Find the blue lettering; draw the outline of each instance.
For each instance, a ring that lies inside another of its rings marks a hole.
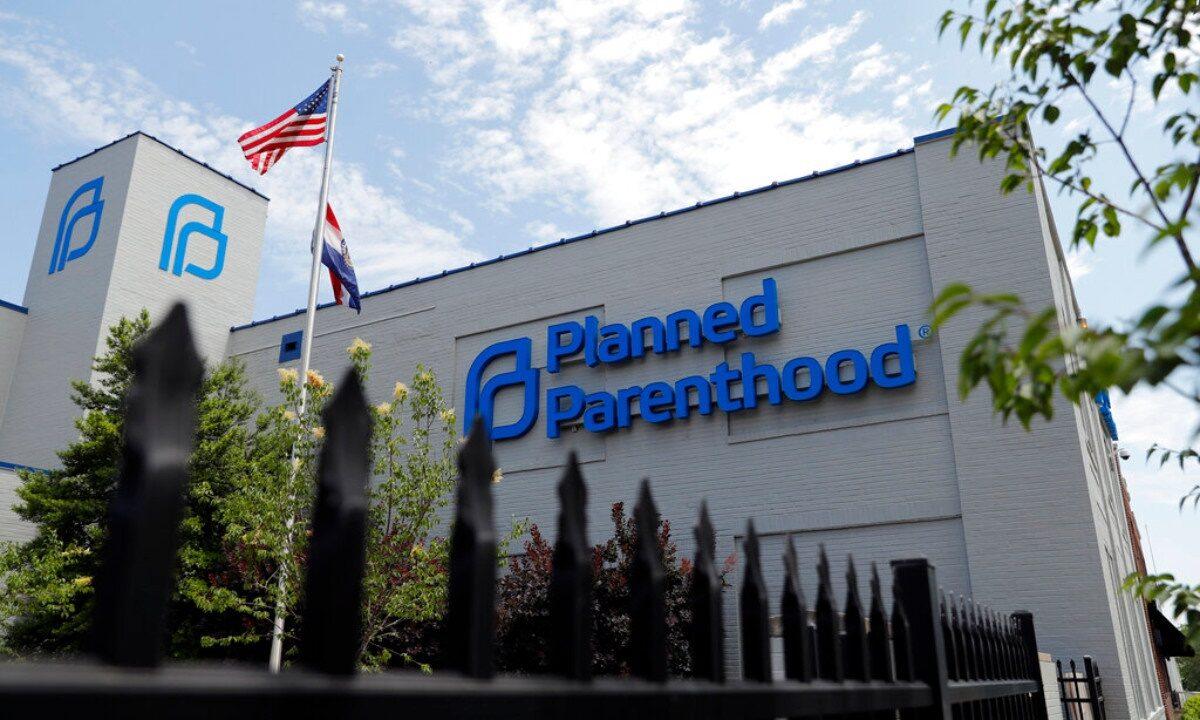
[[[598,327],[598,318],[588,315],[585,319],[584,325],[585,329],[584,352],[585,364],[589,367],[594,367],[599,363],[596,354]]]
[[[764,278],[763,283],[763,294],[750,296],[743,301],[740,310],[741,328],[746,335],[754,337],[762,336],[777,332],[780,328],[780,319],[777,288],[775,280],[771,278]],[[755,325],[754,316],[756,308],[763,308],[763,324]]]
[[[592,432],[605,432],[613,429],[616,415],[616,399],[608,392],[597,392],[586,395],[586,408],[583,413],[585,429]]]
[[[821,364],[813,357],[798,357],[785,364],[782,373],[782,389],[789,399],[796,401],[806,401],[818,397],[824,389],[824,379]],[[808,369],[808,386],[801,388],[797,382],[797,375],[801,369]]]
[[[681,346],[680,324],[687,322],[689,343],[692,347],[700,347],[702,343],[702,325],[700,317],[695,311],[685,309],[669,314],[666,319],[666,350],[671,351],[679,350]]]
[[[641,416],[650,423],[662,423],[671,419],[671,414],[667,409],[674,405],[674,388],[666,382],[651,382],[644,387],[641,394],[640,405]]]
[[[646,317],[634,321],[631,325],[631,342],[630,353],[632,357],[643,357],[646,347],[645,334],[648,329],[651,334],[651,343],[652,351],[656,354],[663,354],[667,348],[665,328],[661,320],[655,317]]]
[[[712,386],[708,379],[700,376],[688,376],[676,382],[675,386],[676,408],[675,414],[677,418],[687,418],[690,414],[691,398],[690,391],[695,389],[697,397],[697,412],[704,416],[711,414],[713,402],[712,397]]]
[[[583,411],[584,403],[584,393],[578,386],[562,386],[547,390],[546,396],[547,414],[547,438],[558,438],[560,434],[559,427],[561,423],[575,420],[579,418]],[[563,407],[560,399],[565,399],[569,402]]]
[[[721,362],[709,377],[715,387],[715,393],[718,408],[725,412],[731,412],[742,409],[742,401],[732,398],[730,384],[739,379],[740,373],[736,370],[731,370],[726,362]]]
[[[632,405],[634,400],[639,397],[642,389],[639,385],[618,390],[617,397],[617,426],[621,428],[626,428],[630,426],[632,414]]]
[[[828,359],[825,367],[826,383],[830,390],[837,394],[844,395],[853,394],[862,391],[869,379],[868,362],[861,352],[851,349],[834,352]],[[841,378],[841,366],[846,363],[850,363],[852,367],[852,378],[844,382]]]
[[[606,363],[617,363],[629,359],[630,343],[629,331],[625,326],[618,324],[604,325],[599,331],[600,337],[597,350],[597,356],[600,361]]]
[[[872,352],[870,363],[872,377],[878,387],[893,388],[905,386],[915,382],[916,376],[910,330],[907,325],[897,325],[895,329],[897,341],[893,343],[883,343]],[[899,371],[895,374],[888,374],[885,369],[885,364],[888,357],[893,355],[897,357],[899,364]]]
[[[768,402],[772,405],[779,405],[782,401],[780,376],[777,369],[771,365],[757,365],[755,355],[747,351],[741,355],[742,366],[741,373],[744,391],[743,404],[744,408],[753,408],[757,406],[758,392],[758,378],[765,379],[767,386]]]
[[[711,342],[719,344],[736,340],[736,331],[730,329],[738,324],[738,316],[737,309],[731,304],[727,302],[718,302],[708,307],[704,312],[703,325],[703,335]]]
[[[547,359],[546,366],[547,372],[556,373],[560,371],[560,358],[569,357],[579,352],[583,348],[584,334],[583,329],[578,323],[570,321],[549,326],[547,333]]]

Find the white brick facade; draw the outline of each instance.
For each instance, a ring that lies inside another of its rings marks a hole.
[[[1090,654],[1102,664],[1112,719],[1149,717],[1158,707],[1146,633],[1135,603],[1118,588],[1132,561],[1110,449],[1089,403],[1082,410],[1066,405],[1031,433],[999,424],[984,393],[957,401],[958,357],[979,316],[967,314],[938,335],[913,341],[917,381],[910,386],[759,408],[730,416],[720,412],[659,425],[642,422],[608,434],[569,431],[560,439],[547,438],[545,411],[527,435],[495,445],[504,480],[496,489],[496,518],[527,517],[548,529],[555,525],[554,484],[570,448],[578,450],[589,485],[591,535],[606,536],[610,504],[633,499],[637,481],[649,476],[661,511],[687,553],[699,499],[709,500],[722,556],[735,550],[751,515],[761,533],[772,595],[780,589],[778,557],[785,533],[794,533],[811,589],[816,548],[823,542],[832,554],[839,593],[846,554],[853,552],[863,573],[872,561],[927,555],[946,589],[969,594],[995,608],[1033,610],[1042,650],[1064,657]],[[1055,304],[1065,325],[1079,315],[1045,201],[1039,194],[999,194],[1000,166],[948,158],[949,141],[930,137],[915,149],[503,260],[397,287],[364,298],[362,315],[334,306],[317,311],[313,365],[333,379],[347,368],[345,348],[358,336],[375,349],[371,394],[378,402],[420,363],[434,369],[461,414],[466,373],[477,353],[499,340],[531,337],[535,367],[545,365],[547,325],[588,315],[619,324],[725,300],[738,303],[772,277],[778,284],[781,324],[779,333],[591,368],[575,361],[556,374],[541,372],[543,390],[565,383],[608,390],[702,374],[748,350],[774,366],[800,354],[823,358],[839,348],[869,349],[892,338],[895,325],[921,326],[936,291],[951,281],[1018,292],[1034,305]],[[246,362],[254,387],[273,402],[281,337],[304,327],[302,314],[227,330],[248,319],[265,216],[264,200],[148,139],[137,136],[55,173],[26,300],[30,313],[0,439],[0,461],[48,464],[70,433],[71,409],[61,402],[67,376],[81,377],[108,323],[145,306],[158,313],[175,296],[189,300],[207,357],[236,356]],[[231,254],[219,282],[158,271],[167,207],[182,192],[197,192],[224,204]],[[79,276],[67,297],[45,270],[65,195],[103,169],[115,182],[103,237],[120,238],[66,268]],[[498,417],[520,416],[518,392],[499,395]],[[730,662],[736,665],[736,633],[730,633]],[[84,277],[88,258],[100,269]]]

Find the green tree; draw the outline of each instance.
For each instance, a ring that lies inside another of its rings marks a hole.
[[[119,320],[108,332],[105,352],[93,360],[96,382],[72,381],[72,399],[82,412],[75,423],[80,436],[59,453],[62,468],[48,472],[22,471],[16,513],[36,527],[34,537],[25,543],[8,543],[0,547],[0,583],[7,591],[0,595],[0,649],[15,654],[65,654],[79,652],[87,648],[93,597],[92,580],[98,568],[108,502],[116,483],[124,422],[123,405],[132,377],[132,349],[150,327],[150,316],[144,310],[137,318]],[[202,654],[195,640],[201,632],[236,622],[236,618],[212,613],[193,599],[193,589],[230,570],[223,562],[221,529],[211,521],[214,501],[233,487],[246,462],[247,423],[257,408],[255,397],[246,389],[244,369],[231,361],[207,371],[199,396],[197,434],[181,540],[180,563],[181,582],[170,607],[171,654],[189,658]]]
[[[934,328],[943,326],[969,308],[982,309],[985,318],[961,356],[960,396],[986,384],[996,412],[1006,419],[1014,415],[1026,429],[1035,417],[1052,418],[1056,393],[1076,403],[1114,386],[1127,392],[1139,385],[1162,386],[1200,404],[1195,374],[1200,360],[1200,276],[1192,252],[1196,193],[1200,180],[1200,116],[1194,108],[1198,82],[1195,29],[1200,25],[1200,3],[1196,0],[1045,0],[1018,2],[971,2],[966,12],[947,10],[940,20],[940,33],[954,28],[962,46],[973,41],[984,55],[1005,66],[1008,76],[988,89],[963,85],[935,114],[958,121],[952,148],[971,147],[982,159],[999,159],[1006,166],[1001,191],[1035,190],[1044,180],[1078,201],[1071,243],[1097,247],[1100,239],[1142,234],[1148,247],[1168,244],[1179,261],[1178,284],[1132,321],[1117,327],[1061,325],[1053,308],[1031,307],[1012,293],[980,293],[963,284],[951,284],[942,290],[933,304]],[[1193,643],[1200,639],[1200,589],[1163,575],[1127,581],[1145,597],[1158,599],[1180,616]],[[1053,125],[1069,102],[1087,109],[1066,141],[1054,148],[1035,143],[1027,130],[1031,118]],[[1163,117],[1160,142],[1132,142],[1130,122],[1139,99],[1154,104],[1154,117]],[[1155,448],[1162,464],[1173,458],[1182,465],[1199,457],[1190,448]],[[1095,173],[1097,161],[1111,158],[1124,177]],[[1199,484],[1180,501],[1200,502]]]
[[[1181,657],[1176,659],[1180,675],[1182,688],[1187,691],[1194,692],[1200,691],[1200,656],[1193,656],[1191,657]],[[1200,715],[1200,711],[1196,714]]]
[[[445,610],[448,571],[446,538],[435,533],[455,487],[456,419],[433,373],[419,365],[409,384],[395,382],[389,401],[374,406],[371,457],[374,479],[371,487],[364,586],[363,635],[360,646],[362,665],[372,668],[401,663],[427,668],[435,658],[437,626]],[[316,456],[324,433],[319,416],[333,388],[317,371],[307,376],[308,402],[300,413],[300,379],[294,370],[280,370],[281,404],[268,409],[259,419],[259,450],[247,482],[227,497],[221,510],[233,564],[243,569],[241,576],[220,592],[220,600],[245,618],[247,626],[238,633],[204,640],[210,644],[262,643],[271,635],[276,606],[284,608],[285,647],[292,649],[303,624],[303,569],[316,476]],[[357,338],[347,351],[355,372],[366,385],[371,365],[371,346]]]

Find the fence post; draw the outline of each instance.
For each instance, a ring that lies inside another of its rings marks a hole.
[[[1092,716],[1094,720],[1106,720],[1103,694],[1099,678],[1098,667],[1091,657],[1084,655],[1085,677],[1088,689],[1089,703],[1092,709]]]
[[[1032,613],[1028,611],[1018,611],[1011,614],[1016,622],[1023,653],[1023,666],[1027,678],[1033,680],[1037,684],[1037,689],[1031,699],[1032,703],[1033,720],[1048,720],[1048,715],[1037,647],[1037,642]]]
[[[356,670],[362,638],[362,583],[365,561],[368,504],[367,485],[370,472],[371,419],[358,373],[350,370],[322,415],[322,421],[327,433],[319,454],[319,475],[312,519],[312,538],[309,545],[305,585],[305,620],[301,640],[301,656],[308,667],[331,674],[351,674]]]
[[[740,601],[740,615],[743,667],[743,679],[766,683],[772,680],[770,653],[768,600],[761,565],[758,537],[752,519],[748,524],[744,547],[746,566]]]
[[[634,511],[634,521],[637,532],[635,551],[629,576],[631,667],[632,674],[636,677],[657,682],[665,682],[668,676],[666,611],[665,604],[665,574],[663,568],[662,554],[657,541],[658,513],[653,501],[648,480],[643,479]]]
[[[586,490],[576,454],[572,451],[565,471],[558,485],[560,509],[549,592],[550,614],[552,633],[549,650],[551,670],[565,677],[582,680],[591,676],[591,604],[592,558],[586,535]]]
[[[204,370],[193,343],[186,310],[180,303],[133,350],[133,380],[128,392],[123,451],[119,479],[108,509],[108,536],[104,549],[104,561],[97,578],[93,630],[98,655],[106,662],[120,666],[151,667],[158,665],[178,539],[178,526],[183,506],[195,430],[195,397]]]
[[[909,643],[912,649],[912,679],[928,683],[933,695],[931,705],[914,713],[914,717],[924,720],[951,720],[952,710],[947,694],[948,680],[948,668],[941,619],[941,612],[935,570],[924,558],[892,561],[891,565],[897,594],[896,600],[902,604],[908,624]]]
[[[790,532],[787,536],[784,555],[785,577],[781,605],[784,652],[785,675],[787,679],[809,682],[813,677],[812,643],[808,618],[808,612],[800,581],[797,555],[792,537]]]
[[[690,602],[692,613],[691,649],[693,674],[697,677],[717,682],[725,681],[723,649],[722,584],[715,567],[715,532],[711,522],[706,502],[702,501],[698,524],[693,528],[697,545],[690,592]]]
[[[497,564],[491,486],[495,468],[486,431],[481,420],[476,418],[470,434],[458,457],[459,479],[455,516],[450,545],[450,573],[446,620],[447,642],[446,653],[451,667],[469,677],[490,678],[494,672],[492,656],[495,586]]]

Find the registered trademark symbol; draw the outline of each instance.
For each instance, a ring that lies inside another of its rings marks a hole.
[[[928,337],[932,332],[932,328],[928,325],[921,325],[918,330],[918,336],[923,339]]]

